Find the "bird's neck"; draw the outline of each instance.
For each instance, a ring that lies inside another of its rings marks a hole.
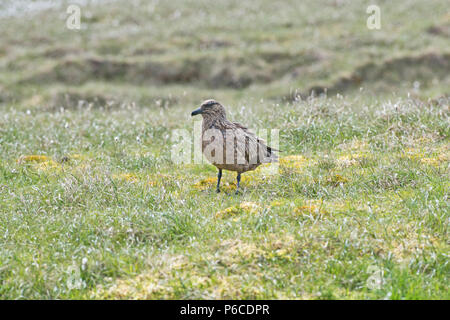
[[[211,128],[212,125],[218,121],[225,120],[225,118],[219,117],[204,116],[203,119],[202,126],[203,130],[207,130],[207,129]]]

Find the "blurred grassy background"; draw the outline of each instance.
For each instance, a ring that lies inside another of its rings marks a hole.
[[[374,1],[323,0],[313,1],[179,1],[22,1],[4,0],[0,2],[0,297],[18,299],[85,298],[342,299],[402,299],[449,298],[449,147],[450,17],[447,0],[375,1],[381,8],[381,30],[368,30],[366,7]],[[222,194],[214,193],[216,169],[210,165],[174,165],[170,158],[172,129],[193,128],[190,113],[205,98],[214,98],[226,105],[229,118],[259,129],[280,128],[281,163],[278,175],[267,176],[261,170],[243,175],[243,195],[232,197],[234,174],[224,173]],[[81,31],[66,29],[67,3],[81,4]]]
[[[0,72],[0,101],[5,101],[52,107],[75,107],[79,100],[106,102],[111,101],[133,101],[143,106],[173,105],[189,103],[195,105],[202,99],[212,96],[230,103],[249,96],[281,101],[307,95],[314,89],[317,94],[327,88],[329,94],[358,92],[363,87],[367,96],[374,95],[411,92],[421,97],[435,97],[448,93],[449,81],[449,36],[450,20],[447,1],[376,1],[381,9],[381,30],[369,30],[366,26],[368,1],[327,0],[302,2],[296,1],[224,1],[212,4],[207,1],[174,1],[167,3],[156,1],[110,1],[82,2],[81,31],[66,29],[66,2],[53,1],[55,9],[44,9],[47,1],[34,1],[34,10],[4,16],[1,21]],[[13,1],[6,1],[2,6],[12,5]]]

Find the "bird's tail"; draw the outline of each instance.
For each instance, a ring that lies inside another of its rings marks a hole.
[[[274,148],[267,146],[266,147],[265,157],[263,161],[263,163],[267,163],[278,162],[279,158],[277,152],[281,152],[280,151]]]

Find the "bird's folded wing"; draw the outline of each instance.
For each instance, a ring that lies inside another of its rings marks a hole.
[[[246,127],[239,123],[235,122],[223,121],[214,125],[217,129],[221,130],[225,138],[225,144],[230,139],[234,139],[234,143],[231,143],[234,149],[233,151],[229,150],[225,152],[234,152],[235,156],[235,163],[242,164],[254,164],[267,162],[271,162],[277,159],[277,155],[273,153],[277,150],[267,146],[264,140],[258,137]]]
[[[260,143],[261,147],[266,147],[269,152],[278,151],[280,150],[267,146],[267,142],[263,139],[258,137],[257,138],[258,143]],[[255,134],[248,129],[248,128],[237,122],[233,122],[234,125],[238,128],[243,130],[250,135],[256,136],[255,135]]]

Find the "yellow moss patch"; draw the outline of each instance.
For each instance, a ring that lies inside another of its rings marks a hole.
[[[279,161],[280,166],[283,168],[292,169],[295,171],[300,171],[307,166],[308,162],[306,158],[301,155],[291,155],[281,158]]]
[[[326,213],[321,207],[313,204],[309,205],[300,206],[295,208],[294,207],[294,212],[296,215],[311,214],[322,214]]]
[[[48,156],[42,155],[26,155],[22,156],[16,161],[21,164],[23,163],[38,162],[38,163],[43,162],[47,162],[51,160]]]
[[[272,250],[285,249],[292,250],[295,246],[296,242],[295,238],[291,235],[289,234],[285,234],[283,235],[271,233],[267,238],[267,243],[264,245],[267,250]]]
[[[49,157],[44,155],[25,155],[27,156],[22,156],[16,161],[20,164],[30,164],[32,167],[34,169],[41,172],[51,170],[61,169],[61,165],[56,162]]]
[[[216,213],[215,216],[218,218],[226,218],[232,216],[234,216],[242,212],[241,211],[239,208],[235,207],[230,207]]]
[[[119,174],[112,175],[112,176],[114,179],[121,180],[129,182],[136,182],[139,180],[137,176],[135,174],[131,173],[123,173]]]
[[[301,201],[299,205],[293,205],[291,211],[296,215],[302,215],[315,214],[315,215],[327,213],[325,209],[325,205],[323,200],[321,199],[315,199],[311,200],[306,200],[305,202]]]
[[[193,185],[194,188],[200,190],[205,190],[210,188],[216,184],[216,179],[212,178],[206,178],[199,181]]]
[[[281,207],[286,205],[290,202],[286,199],[277,199],[270,202],[270,207]]]
[[[411,259],[417,256],[422,255],[424,250],[428,250],[434,247],[435,248],[440,246],[437,239],[429,235],[423,234],[419,234],[416,229],[416,227],[411,224],[392,226],[388,228],[389,233],[395,235],[397,239],[396,239],[390,243],[390,248],[388,249],[391,253],[396,261],[400,263],[407,263]]]
[[[226,240],[219,245],[223,249],[222,256],[228,260],[228,262],[233,263],[237,262],[243,259],[251,259],[261,255],[262,254],[262,250],[258,248],[255,244],[251,243],[245,242],[239,239],[233,239],[229,240]]]
[[[149,263],[154,271],[152,272],[145,273],[132,278],[122,279],[117,280],[108,288],[99,287],[95,293],[94,291],[92,298],[113,299],[153,299],[157,298],[164,299],[168,299],[173,298],[174,288],[170,280],[170,275],[178,270],[183,270],[188,269],[188,260],[183,256],[172,256],[167,254],[163,254],[154,258]]]
[[[268,181],[275,176],[278,172],[278,163],[272,164],[263,164],[256,168],[255,170],[246,172],[241,176],[241,187],[252,186],[256,186],[260,184]],[[211,189],[215,189],[217,182],[217,177],[209,177],[199,181],[192,185],[193,188],[201,191]],[[231,177],[229,174],[222,178],[220,188],[221,190],[229,192],[235,191],[237,187],[235,177],[235,173],[232,173]],[[231,180],[233,181],[226,181]]]
[[[281,166],[290,167],[302,167],[308,160],[304,157],[301,155],[289,155],[291,156],[284,157],[279,160]]]
[[[213,289],[211,293],[213,299],[239,299],[243,294],[241,289],[242,283],[242,279],[240,276],[231,274],[232,275],[218,275],[216,280],[216,284]]]
[[[414,160],[421,159],[419,158],[424,158],[425,154],[424,150],[419,149],[415,148],[407,148],[404,153],[403,157],[406,158]]]
[[[241,176],[241,185],[252,185],[256,184],[261,180],[260,173],[261,172],[255,171],[249,171],[251,172],[247,172]],[[232,182],[233,186],[236,187],[236,183]]]
[[[400,157],[418,161],[423,164],[434,166],[438,166],[450,160],[450,155],[449,148],[446,144],[438,148],[430,146],[428,146],[421,148],[413,147],[415,148],[407,148],[404,152]]]
[[[348,179],[344,177],[343,176],[338,174],[335,174],[330,177],[328,177],[326,181],[328,185],[329,184],[335,186],[337,186],[341,184],[347,183],[348,181]]]
[[[337,162],[338,166],[342,167],[342,168],[359,165],[361,162],[362,161],[367,158],[367,156],[363,154],[354,153],[352,154],[344,155],[339,157],[337,160]]]
[[[243,211],[251,213],[254,213],[260,210],[261,210],[261,206],[258,204],[254,202],[242,202],[239,206]]]
[[[208,177],[197,182],[193,185],[193,188],[202,191],[210,189],[215,189],[216,187],[217,182],[217,178]],[[237,190],[236,189],[236,183],[234,182],[227,182],[222,180],[221,183],[220,189],[224,191],[228,191],[228,192]],[[241,184],[244,183],[251,181],[251,178],[247,176],[243,176],[241,180]]]
[[[237,215],[243,213],[255,213],[259,212],[262,208],[260,205],[254,202],[242,202],[239,206],[235,206],[227,208],[216,213],[215,216],[218,218],[225,218]]]
[[[339,156],[336,160],[337,165],[342,168],[359,165],[361,162],[369,156],[369,146],[367,142],[363,140],[356,140],[356,139],[349,142],[345,143],[338,146],[341,156]]]
[[[81,160],[85,160],[88,158],[84,155],[80,154],[74,154],[67,156],[70,158],[68,159]]]
[[[232,192],[236,190],[236,185],[237,187],[236,183],[232,182],[227,183],[225,182],[224,181],[223,185],[221,185],[220,189],[228,192]],[[241,182],[242,184],[242,181]]]
[[[420,162],[424,164],[430,165],[437,166],[439,165],[439,161],[438,158],[423,158],[419,160],[421,161]]]
[[[143,274],[131,279],[119,280],[109,288],[106,290],[100,289],[98,295],[103,298],[110,299],[135,299],[139,300],[144,299],[150,299],[156,295],[157,297],[170,298],[173,293],[173,288],[165,284],[165,282],[150,274]]]
[[[106,287],[98,286],[89,297],[97,299],[171,299],[176,297],[178,291],[186,286],[203,297],[218,299],[236,299],[243,296],[256,298],[261,297],[265,294],[265,290],[261,285],[261,280],[268,274],[267,265],[261,264],[262,259],[276,260],[281,259],[289,261],[297,259],[297,241],[290,235],[271,234],[257,242],[240,239],[227,239],[217,242],[210,251],[192,256],[189,260],[183,255],[176,256],[167,254],[152,256],[148,261],[149,271],[131,278],[116,280]],[[202,267],[206,261],[215,268],[213,273],[207,268]],[[283,296],[284,290],[275,292],[275,296]]]
[[[440,154],[439,156],[433,157],[424,158],[420,159],[420,162],[424,164],[435,166],[439,166],[441,163],[448,162],[449,160],[449,156],[446,154]]]
[[[35,165],[35,168],[39,171],[46,171],[54,169],[61,169],[61,165],[60,165],[56,162],[52,160],[47,161],[41,162],[40,162]]]
[[[266,236],[258,241],[258,246],[253,248],[252,252],[256,253],[255,257],[260,256],[270,260],[276,259],[280,259],[292,261],[296,258],[297,252],[296,248],[298,243],[292,235],[288,234],[273,234],[273,233]]]

